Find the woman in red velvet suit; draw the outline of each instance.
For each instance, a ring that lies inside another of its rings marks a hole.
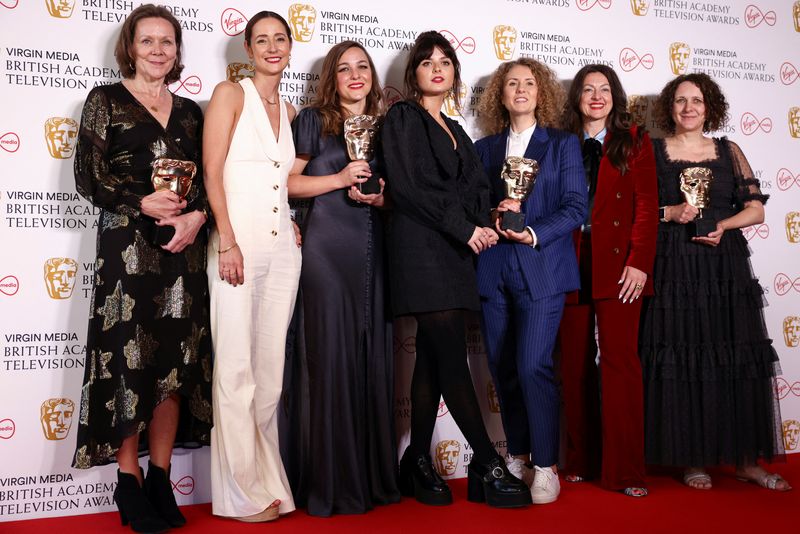
[[[563,117],[563,128],[583,138],[583,156],[589,192],[589,212],[584,225],[575,235],[582,289],[568,297],[560,329],[563,393],[567,423],[567,481],[578,482],[600,475],[603,487],[637,497],[646,496],[643,430],[643,383],[637,346],[642,295],[652,295],[652,284],[648,277],[653,269],[658,221],[657,186],[654,155],[650,139],[643,129],[634,126],[626,109],[626,95],[615,72],[606,65],[587,65],[577,73],[570,87]],[[596,364],[595,321],[600,355],[599,370]]]

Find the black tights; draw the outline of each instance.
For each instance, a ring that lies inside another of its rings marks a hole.
[[[441,395],[459,428],[473,449],[475,460],[483,464],[488,463],[497,456],[485,428],[467,363],[464,316],[464,310],[448,310],[417,314],[416,360],[411,386],[411,453],[423,454],[429,451]]]

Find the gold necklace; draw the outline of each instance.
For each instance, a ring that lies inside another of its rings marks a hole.
[[[260,98],[270,105],[277,105],[278,103],[277,101],[273,102],[274,101],[271,101],[265,97],[257,90],[257,92]]]
[[[148,105],[143,102],[142,103],[146,107],[154,113],[158,113],[159,110],[156,102],[160,99],[161,95],[153,97],[147,93],[136,88],[132,86],[132,90],[138,95],[147,97],[147,98],[152,100],[152,104]]]

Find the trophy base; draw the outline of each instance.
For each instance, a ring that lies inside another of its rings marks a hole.
[[[706,237],[717,228],[717,221],[710,218],[701,218],[687,223],[687,232],[691,238],[698,237]]]
[[[507,211],[502,213],[501,230],[510,230],[519,233],[523,231],[525,227],[525,214],[520,212]]]
[[[158,226],[154,224],[150,233],[150,243],[156,246],[163,246],[169,243],[175,235],[175,228],[172,226]]]
[[[358,184],[358,188],[361,193],[365,195],[372,194],[377,194],[381,192],[381,189],[378,177],[376,176],[372,176],[365,182]]]

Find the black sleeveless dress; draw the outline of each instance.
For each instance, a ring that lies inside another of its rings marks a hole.
[[[686,225],[660,222],[653,276],[655,295],[644,304],[639,341],[645,389],[646,457],[647,463],[678,466],[704,466],[751,463],[759,458],[770,459],[783,453],[779,407],[774,392],[775,376],[780,373],[777,354],[768,335],[763,316],[763,291],[751,269],[747,242],[740,230],[725,231],[717,247],[691,242]],[[685,199],[679,189],[679,174],[687,167],[702,166],[712,169],[713,177],[710,193],[711,206],[703,212],[719,221],[736,214],[748,200],[766,201],[739,147],[726,139],[715,139],[716,157],[702,162],[674,161],[668,158],[663,140],[653,140],[656,156],[660,206],[681,204]]]

